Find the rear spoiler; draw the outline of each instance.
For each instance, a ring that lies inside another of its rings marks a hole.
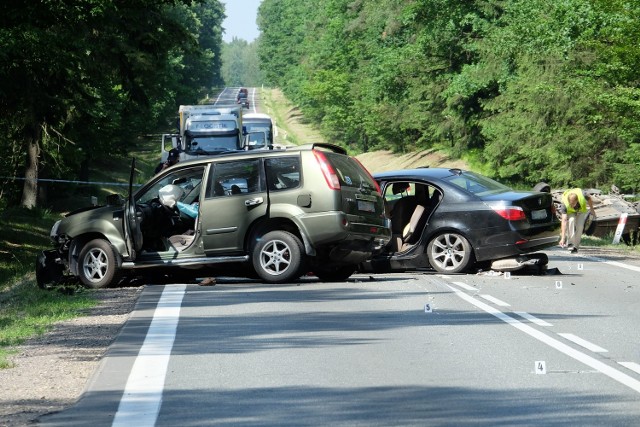
[[[346,149],[336,145],[328,143],[314,143],[310,144],[312,150],[318,148],[322,148],[327,149],[336,153],[346,155],[347,153]]]

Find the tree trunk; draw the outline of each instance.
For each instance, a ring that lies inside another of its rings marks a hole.
[[[23,207],[31,209],[37,207],[38,183],[38,172],[40,148],[39,142],[42,134],[40,124],[32,124],[26,132],[27,144],[27,155],[25,173],[25,179],[22,196],[21,205]]]

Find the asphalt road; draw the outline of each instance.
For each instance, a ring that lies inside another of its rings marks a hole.
[[[329,284],[308,276],[298,283],[276,286],[222,277],[214,288],[191,285],[147,286],[132,316],[95,375],[82,399],[71,409],[40,420],[46,426],[115,425],[199,426],[206,425],[367,425],[473,426],[637,425],[640,421],[640,280],[640,262],[628,259],[611,261],[557,251],[550,251],[549,271],[559,270],[557,275],[441,275],[425,272],[370,276],[357,273],[347,282]]]

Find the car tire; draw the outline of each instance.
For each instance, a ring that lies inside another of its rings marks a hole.
[[[55,256],[54,254],[42,251],[38,256],[36,260],[36,283],[40,289],[49,290],[54,288],[61,283],[64,277],[64,267],[60,264],[55,263]]]
[[[253,266],[258,276],[264,281],[270,283],[283,283],[298,279],[302,274],[304,263],[303,255],[304,253],[302,241],[292,233],[285,231],[278,230],[269,232],[260,238],[254,247],[252,253],[252,258]]]
[[[595,231],[596,227],[596,221],[594,221],[593,213],[590,211],[588,211],[584,226],[583,227],[583,234],[590,236],[592,236]]]
[[[550,185],[545,182],[540,182],[533,187],[533,191],[550,193],[551,192],[551,188]]]
[[[346,280],[356,271],[357,267],[356,265],[337,265],[339,266],[328,264],[330,265],[318,266],[314,268],[313,273],[323,282],[341,282]]]
[[[103,239],[95,239],[88,242],[81,250],[79,256],[79,260],[78,273],[80,282],[86,287],[97,289],[107,287],[117,279],[117,260],[115,252],[109,242]]]
[[[459,234],[455,233],[442,233],[430,241],[427,247],[427,253],[429,264],[437,271],[443,273],[458,273],[466,271],[472,265],[472,249],[470,244],[466,238]]]

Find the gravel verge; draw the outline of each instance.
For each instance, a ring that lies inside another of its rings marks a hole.
[[[59,411],[74,404],[81,396],[88,381],[95,371],[109,345],[113,342],[132,311],[143,287],[98,290],[95,294],[100,304],[87,311],[86,315],[56,324],[51,331],[41,336],[29,340],[19,347],[16,355],[12,357],[13,368],[0,370],[0,426],[22,426],[33,425],[40,416],[47,413]]]

